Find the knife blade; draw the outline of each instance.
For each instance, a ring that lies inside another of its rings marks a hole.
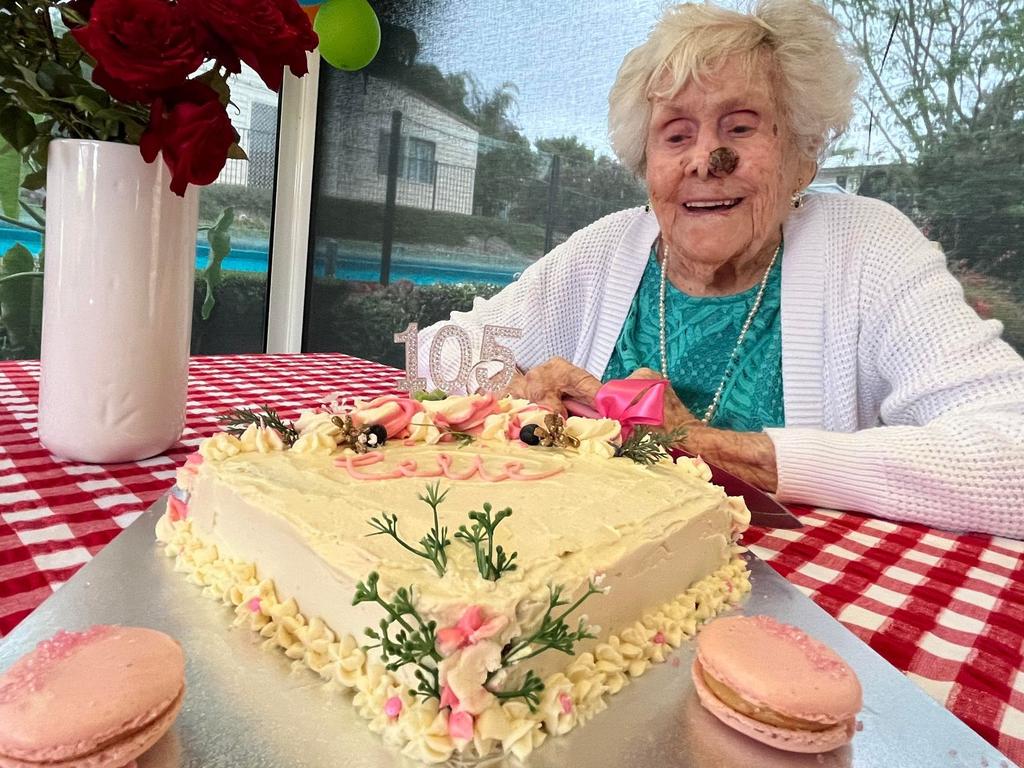
[[[751,514],[751,525],[769,528],[803,528],[802,522],[785,507],[763,491],[724,469],[700,457],[712,472],[711,483],[721,486],[728,496],[741,496]],[[693,458],[694,454],[682,449],[674,448],[669,451],[675,458],[681,455]]]
[[[785,507],[763,491],[733,474],[701,457],[712,473],[711,482],[722,487],[728,496],[741,496],[751,514],[751,525],[768,528],[803,528],[803,523]],[[565,398],[562,402],[569,414],[590,418],[603,418],[593,407],[572,398]],[[680,456],[694,458],[694,454],[680,448],[673,448],[670,452],[674,460]]]

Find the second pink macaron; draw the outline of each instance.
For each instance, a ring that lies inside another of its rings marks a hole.
[[[799,629],[765,616],[741,617],[718,618],[703,629],[697,638],[697,655],[692,670],[693,681],[702,705],[723,723],[765,744],[792,752],[816,753],[830,751],[850,741],[856,729],[856,716],[862,705],[862,687],[852,668],[831,649]]]

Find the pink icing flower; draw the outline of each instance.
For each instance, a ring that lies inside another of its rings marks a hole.
[[[558,698],[563,714],[570,714],[573,710],[573,701],[571,696],[564,692],[559,694]]]
[[[664,634],[662,631],[658,631],[653,638],[653,642],[657,644],[666,644],[666,639]]]
[[[449,686],[445,684],[442,689],[439,706],[442,708],[448,707],[454,711],[458,709],[460,705],[460,701]]]
[[[544,416],[552,410],[545,406],[532,404],[517,413],[510,421],[506,435],[509,440],[518,440],[522,427],[528,424],[534,423],[542,425]]]
[[[186,519],[188,511],[187,505],[175,496],[169,494],[167,504],[167,511],[169,518],[172,522],[180,521]]]
[[[393,696],[387,700],[384,707],[384,711],[387,716],[392,719],[396,719],[404,708],[401,700],[398,696]]]
[[[485,621],[482,607],[475,605],[469,607],[465,610],[455,626],[442,628],[437,633],[437,647],[442,656],[448,656],[460,649],[500,633],[507,626],[508,618],[503,615],[496,615]]]
[[[482,427],[487,417],[497,412],[497,400],[493,393],[487,393],[474,400],[472,409],[464,418],[457,420],[449,419],[449,426],[456,431],[469,432]]]
[[[261,608],[261,600],[258,596],[250,599],[247,603],[248,608],[251,612],[256,613],[260,612]]]
[[[418,401],[405,397],[400,397],[396,395],[385,395],[376,398],[368,403],[363,403],[352,413],[353,421],[360,426],[379,424],[385,427],[389,439],[405,433],[414,415],[423,409],[422,404]]]
[[[474,723],[474,718],[470,713],[462,711],[449,713],[448,722],[448,733],[451,738],[458,743],[466,743],[473,739]]]

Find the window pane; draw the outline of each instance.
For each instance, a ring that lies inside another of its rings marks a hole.
[[[0,196],[4,201],[0,211],[4,216],[0,221],[0,359],[38,358],[40,351],[41,313],[42,305],[42,274],[39,260],[43,244],[42,227],[35,217],[43,218],[44,191],[40,190],[31,192],[18,188],[21,167],[18,155],[0,138]]]
[[[240,135],[240,146],[248,153],[249,160],[230,160],[214,184],[200,188],[200,230],[197,235],[195,304],[192,333],[192,354],[260,352],[265,349],[266,304],[277,133],[277,94],[268,90],[252,70],[245,67],[241,75],[233,78],[231,119]],[[17,197],[21,205],[15,216],[4,215],[0,225],[0,359],[38,357],[42,306],[42,274],[39,259],[44,237],[34,216],[44,217],[45,189],[32,192],[20,190]],[[213,286],[212,301],[207,298],[206,270],[212,261],[206,229],[216,224],[229,207],[234,214],[230,227],[231,249],[220,264],[220,280]],[[19,172],[11,161],[15,156],[0,140],[0,189],[13,190],[11,177]]]
[[[458,0],[451,2],[375,6],[383,21],[382,50],[364,73],[344,73],[324,65],[321,71],[311,247],[313,281],[305,343],[307,350],[337,350],[402,366],[403,350],[391,337],[411,320],[424,326],[470,305],[474,297],[492,295],[576,229],[609,212],[644,202],[644,189],[613,160],[605,138],[603,104],[618,63],[628,46],[620,31],[592,18],[592,30],[579,29],[579,19],[591,19],[592,12],[564,1],[553,15],[546,4],[524,24],[519,4]],[[580,41],[587,38],[589,55],[600,59],[600,78],[591,73],[568,91],[565,66],[579,67]],[[628,21],[639,37],[657,14],[653,2],[645,19]],[[395,153],[392,179],[393,208],[388,205],[390,152]],[[542,65],[535,54],[542,47],[549,53]]]
[[[1024,176],[1024,103],[1018,83],[1024,75],[1024,42],[1019,25],[1024,3],[986,0],[963,4],[931,0],[913,6],[894,0],[869,5],[851,0],[840,0],[831,4],[849,43],[864,54],[863,80],[855,123],[818,178],[850,192],[887,200],[905,213],[932,239],[942,244],[951,270],[961,279],[968,300],[981,317],[994,317],[1004,322],[1004,338],[1019,351],[1024,351]]]
[[[610,212],[645,202],[645,189],[612,158],[606,124],[608,91],[625,53],[644,40],[665,5],[649,0],[633,3],[448,0],[375,4],[383,23],[382,48],[376,60],[361,74],[322,68],[311,246],[313,281],[305,343],[309,350],[337,350],[402,365],[402,350],[390,337],[412,320],[423,326],[471,304],[474,295],[490,295],[577,229]],[[980,0],[953,10],[946,0],[924,0],[909,17],[905,2],[829,0],[851,44],[867,53],[864,82],[852,130],[825,162],[812,186],[814,191],[883,197],[899,207],[944,248],[978,313],[1002,319],[1008,341],[1024,350],[1024,207],[1024,108],[1017,83],[1024,75],[1024,47],[1016,21],[1024,7],[1020,0]],[[399,137],[392,185],[394,209],[388,208],[388,156],[394,131]]]
[[[228,111],[249,160],[230,159],[215,183],[200,189],[200,230],[197,245],[197,275],[192,337],[192,354],[262,352],[265,348],[271,222],[273,206],[277,139],[278,95],[267,88],[253,70],[243,65],[243,72],[231,80],[232,107]],[[208,304],[205,277],[212,256],[205,228],[215,225],[229,208],[234,214],[230,227],[231,249],[221,264],[221,283],[214,288],[212,306],[204,320],[204,301]]]

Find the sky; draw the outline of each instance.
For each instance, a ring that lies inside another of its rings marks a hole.
[[[509,80],[519,87],[519,124],[522,132],[532,140],[573,134],[602,154],[612,154],[607,139],[607,95],[625,53],[643,41],[660,14],[662,3],[640,0],[577,1],[529,0],[498,2],[491,0],[441,0],[417,30],[421,46],[419,60],[437,65],[444,73],[470,71],[488,91]]]
[[[624,55],[644,41],[665,8],[673,4],[664,0],[437,0],[415,26],[420,43],[419,62],[436,64],[443,73],[471,72],[487,92],[509,80],[519,87],[518,121],[521,132],[532,140],[573,134],[601,154],[612,155],[607,135],[607,96]],[[854,122],[846,142],[856,147],[866,146],[866,133]],[[744,7],[742,0],[725,0],[723,6]],[[859,154],[850,160],[857,162],[865,160]],[[825,165],[840,165],[838,159]]]

